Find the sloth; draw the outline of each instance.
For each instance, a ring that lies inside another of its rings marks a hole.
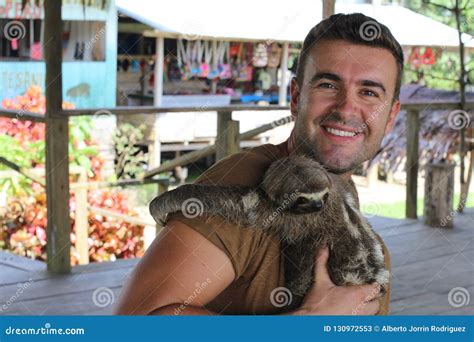
[[[339,286],[377,283],[382,294],[385,293],[389,278],[389,273],[385,266],[382,247],[370,225],[357,208],[355,196],[347,189],[347,183],[337,175],[329,172],[316,161],[303,155],[292,155],[274,161],[267,170],[260,185],[256,187],[236,186],[223,186],[200,184],[187,184],[157,196],[150,204],[150,212],[156,222],[164,226],[168,213],[181,212],[186,216],[196,217],[200,215],[216,216],[233,223],[240,229],[251,229],[262,230],[279,238],[284,261],[285,285],[292,293],[292,301],[288,307],[296,307],[300,305],[305,295],[313,285],[314,263],[316,253],[324,246],[329,247],[328,272],[332,281]]]

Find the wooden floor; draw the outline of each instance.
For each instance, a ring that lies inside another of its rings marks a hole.
[[[464,215],[455,215],[454,220],[454,230],[428,228],[416,220],[400,220],[378,217],[369,218],[375,229],[383,238],[390,252],[392,261],[392,284],[391,313],[397,315],[433,314],[460,315],[472,314],[474,310],[474,298],[461,307],[455,307],[459,302],[468,297],[474,297],[474,208],[469,208]],[[53,276],[46,272],[44,263],[19,257],[6,253],[0,253],[0,314],[20,315],[65,315],[69,314],[92,315],[110,314],[124,281],[138,260],[122,260],[114,262],[74,267],[71,275]],[[450,290],[452,300],[450,305]]]

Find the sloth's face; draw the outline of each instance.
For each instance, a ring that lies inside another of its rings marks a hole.
[[[315,213],[321,211],[324,207],[327,202],[329,195],[329,188],[327,188],[322,191],[311,193],[303,193],[298,196],[295,201],[290,204],[288,209],[290,213],[299,214],[306,214]]]
[[[276,207],[287,210],[296,214],[314,213],[323,209],[325,204],[329,199],[332,187],[332,181],[327,171],[317,162],[307,157],[301,156],[293,155],[287,158],[284,158],[272,164],[265,174],[263,182],[263,189]]]

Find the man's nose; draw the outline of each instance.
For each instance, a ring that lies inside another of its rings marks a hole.
[[[340,91],[337,97],[334,110],[340,113],[343,119],[347,119],[356,115],[357,115],[357,100],[355,94],[349,91],[345,90],[344,91]]]

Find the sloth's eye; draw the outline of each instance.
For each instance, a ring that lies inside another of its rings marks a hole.
[[[295,202],[295,205],[303,205],[309,203],[309,200],[307,198],[303,197],[298,197]]]
[[[327,193],[323,196],[322,201],[323,199],[323,203],[327,202],[329,195],[329,193]]]

